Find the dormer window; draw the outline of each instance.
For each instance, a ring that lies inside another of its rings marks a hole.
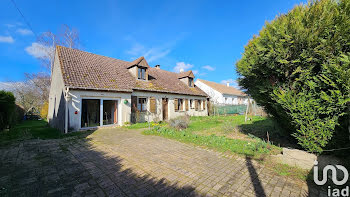
[[[146,80],[146,68],[138,67],[138,79],[145,80]]]
[[[191,78],[189,77],[188,83],[189,87],[193,87],[193,78]]]

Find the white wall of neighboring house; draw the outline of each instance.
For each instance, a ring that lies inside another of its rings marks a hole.
[[[207,94],[210,98],[210,100],[216,104],[220,104],[224,103],[224,99],[223,95],[219,92],[208,86],[200,81],[197,80],[195,83],[196,86],[198,87]]]
[[[195,83],[196,87],[197,86],[209,96],[211,101],[216,104],[221,104],[236,105],[240,105],[244,104],[247,105],[248,103],[248,98],[246,97],[233,95],[223,94],[219,92],[202,82],[198,80]]]

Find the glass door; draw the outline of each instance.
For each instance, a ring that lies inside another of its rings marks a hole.
[[[106,125],[117,124],[118,120],[117,113],[117,101],[115,100],[103,100],[103,125]]]

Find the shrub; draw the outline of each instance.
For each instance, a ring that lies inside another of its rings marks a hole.
[[[238,128],[231,122],[229,121],[225,121],[222,126],[222,131],[223,129],[224,133],[227,133],[236,132],[234,133],[238,132]]]
[[[266,24],[257,37],[255,35],[245,48],[242,58],[237,63],[237,70],[241,76],[239,83],[254,99],[260,105],[276,118],[282,127],[298,140],[299,144],[308,151],[321,153],[335,134],[347,132],[345,122],[339,122],[346,113],[346,107],[349,103],[350,79],[350,0],[335,1],[331,0],[321,0],[319,1],[311,1],[306,5],[297,6],[285,15],[281,15],[271,22]]]
[[[16,115],[15,111],[16,109],[15,98],[13,94],[13,93],[5,91],[1,90],[3,91],[0,91],[0,131],[12,125],[16,120],[15,114]]]
[[[182,130],[188,128],[190,120],[190,117],[187,115],[183,116],[179,116],[175,118],[170,120],[169,122],[169,126],[178,130]]]
[[[40,113],[41,118],[43,119],[47,119],[48,113],[48,103],[46,100],[41,108]]]

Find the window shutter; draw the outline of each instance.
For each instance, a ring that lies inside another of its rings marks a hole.
[[[133,113],[137,111],[138,111],[137,108],[137,97],[135,96],[131,96],[131,112],[133,112]]]
[[[175,111],[176,111],[180,110],[178,108],[178,99],[174,99],[174,107]]]
[[[156,113],[156,101],[155,97],[151,97],[150,100],[150,112],[152,113]]]
[[[188,99],[185,99],[185,110],[188,111],[189,110]]]
[[[198,100],[195,100],[195,110],[198,111]]]
[[[206,110],[206,100],[204,100],[203,103],[203,110]]]

